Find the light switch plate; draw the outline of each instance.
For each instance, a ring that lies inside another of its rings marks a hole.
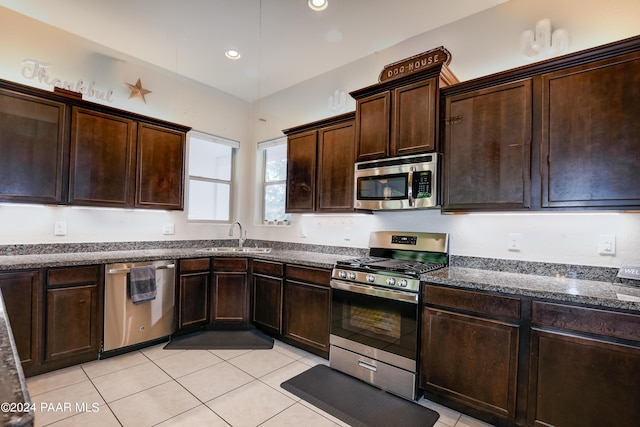
[[[174,235],[175,233],[175,227],[174,223],[164,223],[162,231],[163,235]]]
[[[599,254],[604,255],[608,255],[613,256],[616,252],[616,236],[611,234],[603,234],[599,236],[598,247]]]

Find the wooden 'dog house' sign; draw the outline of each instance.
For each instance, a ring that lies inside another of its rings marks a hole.
[[[451,53],[442,46],[385,66],[379,77],[379,82],[391,80],[421,71],[427,68],[443,64],[448,66],[451,61]]]

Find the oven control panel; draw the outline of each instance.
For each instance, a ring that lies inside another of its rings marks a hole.
[[[417,236],[403,235],[392,235],[391,240],[391,244],[411,245],[415,246],[417,243]]]
[[[420,283],[419,279],[413,278],[408,278],[388,275],[380,273],[369,273],[356,271],[343,270],[335,267],[332,272],[332,278],[336,279],[353,281],[354,282],[404,290],[411,292],[419,292],[420,288]]]

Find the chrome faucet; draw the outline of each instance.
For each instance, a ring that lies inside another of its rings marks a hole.
[[[229,236],[233,236],[233,230],[235,225],[237,224],[239,228],[240,234],[238,241],[238,245],[239,247],[243,247],[243,245],[246,239],[246,232],[243,233],[243,229],[241,224],[239,221],[235,221],[231,226],[229,230]]]

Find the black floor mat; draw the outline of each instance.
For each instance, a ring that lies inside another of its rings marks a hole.
[[[238,330],[204,330],[187,335],[174,338],[164,346],[164,349],[172,350],[181,349],[203,349],[208,350],[225,349],[269,349],[273,348],[274,339],[256,329],[240,329]]]
[[[364,382],[323,365],[318,365],[282,383],[281,387],[308,402],[339,419],[353,426],[384,427],[392,426],[397,427],[408,427],[412,426],[429,427],[433,426],[440,416],[437,412],[374,387]]]

